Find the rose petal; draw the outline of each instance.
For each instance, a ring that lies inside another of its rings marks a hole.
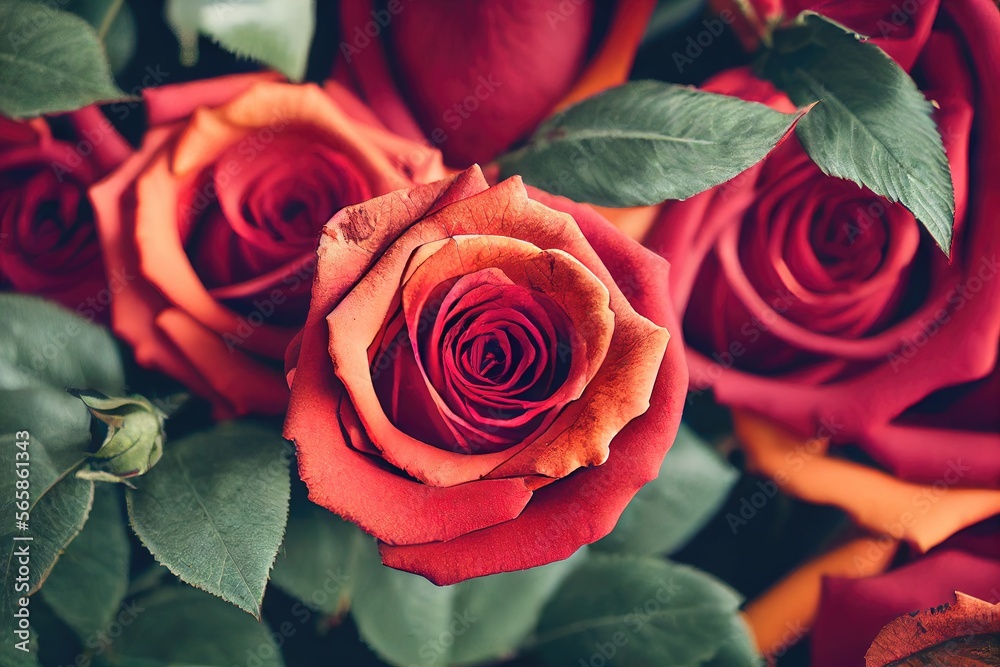
[[[994,599],[996,582],[1000,580],[1000,563],[996,558],[999,541],[994,537],[992,541],[992,552],[973,553],[957,549],[941,549],[932,554],[877,577],[850,579],[832,577],[823,581],[820,603],[811,640],[812,664],[818,667],[839,667],[852,664],[862,664],[867,649],[882,627],[900,615],[954,602],[956,590],[981,598]]]
[[[570,256],[558,250],[546,251],[514,238],[493,236],[467,236],[424,245],[413,254],[403,288],[403,305],[414,350],[420,348],[417,339],[420,320],[434,286],[440,282],[490,268],[497,268],[514,285],[530,288],[552,300],[569,319],[568,345],[573,352],[566,382],[543,403],[546,409],[558,410],[569,401],[577,399],[603,361],[614,325],[614,315],[608,308],[608,292],[596,277]],[[435,386],[440,387],[442,382],[427,385],[447,420],[461,421],[447,404],[441,402]],[[432,346],[442,336],[440,314],[430,337]],[[492,426],[489,419],[479,421],[475,426]],[[440,364],[429,358],[424,363]]]
[[[925,486],[903,482],[870,467],[826,456],[827,443],[820,440],[805,442],[767,421],[744,411],[735,411],[734,415],[736,432],[747,453],[749,467],[766,476],[780,479],[784,492],[811,503],[837,506],[846,511],[856,523],[878,533],[896,525],[899,536],[924,552],[960,530],[1000,512],[1000,490],[956,488],[969,468],[958,458],[938,471],[938,477],[932,485]],[[795,467],[788,466],[790,459],[795,461]]]
[[[854,578],[867,577],[879,574],[889,567],[899,544],[890,538],[861,537],[853,539],[826,552],[799,566],[762,594],[748,603],[743,612],[759,650],[766,655],[781,655],[805,636],[814,623],[820,602],[823,580],[827,577]]]
[[[598,51],[593,57],[575,84],[552,111],[559,112],[569,106],[609,88],[622,84],[628,80],[634,60],[656,5],[656,0],[632,0],[616,2],[610,27]]]
[[[189,117],[200,107],[216,107],[225,103],[263,81],[280,81],[284,78],[276,72],[256,72],[174,84],[168,87],[144,87],[142,92],[146,107],[147,121],[150,126],[171,124]]]
[[[462,165],[489,161],[514,141],[530,132],[568,91],[585,64],[595,8],[594,0],[580,0],[569,5],[561,5],[562,0],[505,0],[486,3],[430,3],[416,12],[403,10],[393,16],[386,40],[393,66],[399,73],[398,84],[427,137],[443,131],[448,139],[439,144],[449,164]],[[356,25],[344,22],[344,35],[351,38]],[[359,29],[372,18],[367,12]]]
[[[225,397],[237,414],[283,414],[288,402],[288,391],[281,374],[276,368],[264,365],[237,349],[231,348],[216,333],[205,328],[196,320],[183,311],[175,308],[166,308],[156,315],[155,324],[176,346],[186,359],[211,386],[214,393]]]
[[[137,256],[132,245],[135,204],[134,195],[129,192],[129,187],[151,158],[170,138],[171,127],[150,130],[146,135],[142,149],[127,160],[121,168],[90,189],[90,193],[109,275],[120,279],[112,306],[112,324],[116,333],[129,342],[139,364],[160,370],[176,378],[197,393],[215,398],[219,417],[234,413],[223,397],[216,395],[206,381],[199,375],[171,341],[155,324],[155,316],[167,303],[140,275]]]

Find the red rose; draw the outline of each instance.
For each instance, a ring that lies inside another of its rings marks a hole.
[[[324,228],[308,320],[300,340],[289,347],[291,401],[284,434],[296,443],[301,473],[313,501],[360,525],[380,540],[383,562],[445,584],[492,573],[532,567],[563,558],[608,533],[635,492],[654,477],[677,429],[687,377],[681,348],[662,327],[675,328],[665,290],[667,264],[621,234],[591,209],[523,186],[517,177],[490,188],[477,167],[454,178],[393,193],[340,211]]]
[[[671,297],[683,316],[694,390],[713,389],[719,401],[775,418],[806,436],[818,434],[838,442],[858,442],[882,464],[906,479],[937,480],[952,458],[959,457],[975,471],[961,483],[1000,485],[995,380],[982,380],[996,371],[1000,322],[1000,225],[996,224],[1000,195],[994,176],[1000,167],[1000,51],[1000,16],[989,0],[958,0],[940,5],[932,0],[919,4],[917,13],[880,43],[910,71],[928,98],[935,101],[936,116],[952,170],[956,201],[955,239],[950,263],[908,211],[848,182],[824,176],[793,139],[782,145],[757,168],[700,196],[667,205],[646,242],[674,264]],[[877,26],[891,24],[895,5],[884,3],[844,3],[844,16],[832,5],[819,8],[856,30],[873,35]],[[716,91],[787,106],[786,99],[744,69],[720,74],[709,86]],[[960,397],[982,394],[983,413],[956,431],[953,416],[941,414]]]
[[[353,82],[387,125],[396,132],[415,139],[425,137],[442,150],[449,164],[486,163],[516,141],[529,134],[568,95],[575,100],[625,81],[655,2],[648,0],[621,0],[612,7],[601,7],[593,0],[491,0],[487,2],[463,2],[451,0],[417,3],[392,0],[380,9],[374,0],[351,0],[341,3],[341,57]],[[592,54],[590,44],[600,39],[601,49]]]
[[[776,27],[794,19],[803,11],[812,11],[828,17],[867,36],[908,71],[913,66],[935,21],[940,0],[879,0],[871,2],[832,0],[710,0],[710,4],[718,11],[729,9],[734,15],[733,28],[746,48],[752,51],[759,45],[762,37]]]
[[[106,283],[92,211],[86,195],[87,188],[128,155],[130,148],[95,106],[73,113],[69,118],[76,131],[70,140],[56,139],[44,118],[19,122],[0,117],[0,289],[34,294],[54,300],[92,320],[107,312],[111,292]]]
[[[135,277],[113,298],[112,319],[114,330],[133,346],[138,363],[166,372],[212,401],[219,416],[256,412],[277,414],[283,412],[288,396],[280,366],[286,346],[306,317],[317,237],[324,223],[341,208],[408,185],[444,176],[438,153],[385,132],[357,100],[333,83],[328,89],[279,83],[271,75],[245,75],[145,90],[149,126],[141,150],[91,191],[109,272],[120,271]]]
[[[827,577],[822,580],[819,607],[811,639],[812,667],[839,667],[864,664],[865,654],[883,626],[902,615],[955,602],[956,591],[996,604],[1000,599],[1000,517],[983,522],[956,535],[924,555],[909,555],[889,572],[874,577],[860,578]],[[957,662],[948,664],[975,664]]]

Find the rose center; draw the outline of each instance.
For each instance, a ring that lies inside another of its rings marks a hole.
[[[810,231],[810,242],[817,259],[825,268],[830,277],[838,281],[852,280],[857,281],[867,280],[874,274],[882,262],[888,242],[888,235],[881,207],[870,212],[876,202],[862,201],[853,201],[838,206],[830,215],[821,213],[815,216]]]
[[[462,366],[467,378],[473,381],[479,380],[494,384],[501,379],[510,368],[509,346],[506,351],[498,338],[497,334],[492,333],[486,335],[478,336],[471,344],[467,344],[462,353]]]
[[[88,203],[83,193],[83,186],[74,180],[60,182],[47,167],[37,173],[16,170],[0,175],[0,222],[3,226],[0,235],[0,251],[14,252],[33,263],[33,269],[62,274],[69,274],[85,268],[97,260],[99,251]]]

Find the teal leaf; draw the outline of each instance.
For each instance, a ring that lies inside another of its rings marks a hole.
[[[133,11],[127,4],[123,4],[120,11],[115,15],[103,39],[108,56],[109,63],[114,73],[119,74],[124,71],[134,55],[137,42],[137,34],[136,21]]]
[[[108,33],[117,16],[128,7],[125,0],[69,0],[66,4],[66,9],[84,19],[93,26],[99,38],[103,39]]]
[[[593,545],[594,549],[646,555],[670,553],[682,547],[719,509],[738,478],[738,471],[721,458],[686,425],[682,425],[675,441],[665,458],[658,477],[642,488],[624,511],[615,528],[610,534]]]
[[[60,619],[70,627],[84,643],[109,625],[119,609],[128,587],[130,547],[117,488],[105,485],[96,485],[92,510],[80,534],[70,543],[52,571],[41,590],[42,597]]]
[[[11,625],[11,621],[3,618],[0,622],[0,628],[9,639],[0,645],[0,663],[5,667],[40,667],[37,657],[38,651],[38,643],[36,634],[31,634],[27,644],[21,644],[20,638],[14,634],[15,627]]]
[[[80,532],[90,512],[94,491],[92,482],[76,479],[68,470],[57,466],[40,440],[21,434],[0,435],[0,515],[4,519],[0,533],[0,584],[4,593],[0,597],[0,629],[5,645],[0,651],[1,665],[37,665],[34,655],[19,650],[12,645],[28,640],[27,646],[34,647],[38,640],[34,627],[22,628],[16,614],[27,608],[28,622],[37,617],[37,601],[31,597],[45,581],[61,554]],[[15,631],[25,632],[25,636],[18,636]]]
[[[774,49],[767,52],[759,68],[798,105],[820,102],[797,126],[796,133],[806,151],[825,174],[853,181],[890,200],[902,203],[925,226],[941,249],[949,254],[952,240],[955,206],[950,167],[933,116],[933,107],[907,73],[880,48],[852,31],[816,13],[803,12],[791,26],[774,32]]]
[[[420,576],[388,568],[381,564],[374,542],[369,541],[360,561],[362,577],[352,608],[352,614],[363,639],[388,663],[401,667],[418,664],[424,667],[438,667],[481,663],[511,655],[535,625],[544,603],[578,562],[579,557],[533,569],[489,576],[441,588]]]
[[[104,45],[112,71],[117,74],[124,69],[134,52],[136,44],[136,32],[135,17],[128,3],[124,0],[69,0],[64,8],[82,17],[91,25]]]
[[[525,182],[557,195],[605,206],[635,206],[656,204],[668,199],[685,199],[728,180],[762,160],[792,127],[800,114],[785,114],[758,103],[657,81],[636,81],[614,88],[579,103],[543,123],[525,147],[498,159],[504,176],[521,175]]]
[[[348,608],[353,591],[359,583],[359,559],[362,554],[369,554],[368,545],[373,540],[356,527],[329,511],[310,502],[305,496],[305,490],[297,484],[293,489],[287,529],[271,575],[271,582],[286,593],[298,599],[312,609],[331,616],[341,616]]]
[[[313,0],[169,0],[166,8],[167,18],[181,45],[183,63],[192,64],[197,58],[197,33],[205,34],[236,55],[259,61],[285,74],[290,80],[301,81],[305,75],[309,51],[315,28],[315,8]]]
[[[763,664],[761,657],[756,646],[756,641],[749,627],[741,614],[737,614],[730,617],[729,632],[730,639],[722,644],[718,653],[707,663],[707,667],[746,667],[751,666],[755,667]]]
[[[531,569],[477,578],[458,584],[453,606],[454,623],[467,622],[469,627],[455,638],[450,657],[450,665],[475,665],[511,655],[531,632],[538,622],[544,605],[562,582],[585,556],[587,552],[584,548],[566,560]]]
[[[621,667],[709,667],[751,667],[759,664],[759,657],[752,651],[741,655],[739,647],[746,644],[746,635],[739,621],[738,610],[741,599],[735,592],[714,578],[691,567],[648,557],[594,554],[572,572],[545,608],[535,635],[530,642],[533,651],[555,665],[592,664],[598,660]]]
[[[284,667],[281,651],[274,639],[275,635],[264,623],[256,622],[233,607],[205,593],[186,586],[176,586],[157,590],[126,605],[129,622],[123,624],[122,635],[110,646],[118,664],[128,667],[230,667],[234,665],[252,665],[256,667]]]
[[[94,494],[93,483],[75,478],[69,469],[58,468],[42,442],[31,436],[26,439],[15,434],[0,436],[0,458],[4,466],[0,474],[0,492],[3,498],[4,522],[0,558],[4,582],[11,584],[3,590],[21,590],[13,581],[21,575],[15,559],[15,545],[19,548],[27,546],[31,554],[28,577],[16,584],[25,583],[32,594],[39,589],[65,548],[80,532],[90,512]],[[29,465],[23,467],[16,464],[26,460]],[[27,452],[28,459],[19,455]]]
[[[63,470],[84,456],[91,440],[90,415],[85,405],[65,390],[70,388],[93,389],[109,394],[121,393],[124,383],[124,373],[119,348],[107,329],[93,324],[64,308],[39,298],[16,294],[0,294],[0,434],[26,431],[46,445],[49,454]]]
[[[225,599],[258,618],[266,583],[286,526],[290,487],[289,450],[285,441],[269,429],[248,422],[229,422],[169,443],[158,465],[144,476],[131,478],[136,488],[127,491],[128,512],[134,531],[157,560],[184,581]]]
[[[73,387],[99,390],[111,394],[121,391],[124,381],[123,367],[116,343],[106,328],[91,323],[71,311],[41,298],[17,294],[0,294],[0,371],[0,379],[3,389],[17,389],[36,381],[55,387],[60,391]],[[68,402],[84,409],[74,398]]]
[[[82,18],[43,2],[2,0],[0,4],[0,112],[12,118],[75,110],[96,102],[105,102],[123,99],[127,97],[113,82],[106,57],[99,38],[93,28]]]

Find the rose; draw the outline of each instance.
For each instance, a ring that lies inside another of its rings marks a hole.
[[[59,302],[93,321],[106,312],[109,298],[92,211],[86,196],[86,188],[128,155],[131,150],[96,107],[90,107],[71,115],[69,131],[61,138],[55,138],[48,122],[41,118],[20,122],[0,117],[0,289],[36,294]]]
[[[909,553],[888,572],[872,577],[859,578],[825,577],[822,581],[819,606],[811,638],[812,666],[817,667],[837,667],[864,663],[865,653],[883,627],[897,617],[955,602],[956,591],[996,604],[1000,601],[1000,590],[996,587],[1000,578],[1000,517],[993,517],[957,534],[926,555]],[[929,662],[925,664],[963,664],[956,655],[955,662]],[[988,617],[978,619],[983,625],[983,634],[992,631],[986,628]],[[972,619],[968,619],[962,630],[969,631]],[[960,639],[953,644],[955,651],[962,648]]]
[[[450,179],[401,191],[341,210],[324,228],[308,319],[300,338],[289,347],[287,364],[292,395],[284,435],[296,443],[301,476],[313,501],[354,522],[379,539],[384,563],[446,584],[481,575],[532,567],[563,558],[609,532],[635,491],[655,476],[678,426],[687,376],[680,347],[662,327],[675,328],[665,289],[667,265],[614,228],[591,209],[523,186],[517,177],[489,188],[478,166]]]
[[[939,5],[929,0],[896,31],[874,39],[910,71],[928,98],[935,100],[935,116],[951,166],[956,198],[955,239],[950,263],[906,210],[848,182],[823,176],[793,139],[782,145],[757,168],[689,201],[668,204],[645,242],[673,263],[672,299],[683,315],[694,391],[712,388],[719,401],[776,418],[805,436],[826,429],[836,443],[858,442],[880,463],[910,480],[934,479],[949,457],[966,454],[980,466],[978,483],[999,484],[995,408],[986,408],[991,423],[957,433],[947,419],[926,416],[966,393],[996,369],[1000,321],[1000,265],[1000,228],[994,223],[1000,195],[988,176],[1000,169],[1000,102],[994,82],[1000,49],[991,37],[1000,29],[996,8],[986,0],[963,0]],[[885,2],[824,5],[833,18],[863,33],[879,35],[878,25],[890,25],[894,5]],[[714,90],[780,105],[789,101],[745,70],[731,70],[709,84]],[[911,440],[915,427],[926,429],[936,423],[943,427]],[[845,17],[835,13],[842,5],[857,12]]]
[[[352,96],[333,83],[326,91],[312,85],[298,86],[277,82],[271,75],[245,75],[145,90],[149,126],[140,151],[91,191],[109,272],[122,271],[136,277],[114,296],[111,319],[116,332],[133,346],[138,363],[170,374],[213,403],[217,416],[256,412],[280,414],[288,401],[280,364],[287,344],[304,320],[318,234],[324,224],[339,208],[418,182],[443,177],[439,154],[377,128],[371,114]]]
[[[737,409],[733,415],[735,435],[744,450],[746,470],[768,478],[786,495],[807,503],[836,507],[866,536],[848,539],[797,568],[745,607],[745,615],[764,654],[779,658],[816,623],[812,644],[815,665],[861,664],[863,654],[880,628],[893,618],[916,609],[948,602],[955,590],[996,600],[1000,593],[987,587],[996,583],[1000,565],[997,548],[1000,489],[959,488],[977,480],[984,474],[966,455],[969,451],[959,434],[947,435],[959,444],[938,470],[936,480],[923,483],[905,482],[884,471],[830,453],[822,432],[806,441],[765,418]],[[972,558],[974,553],[994,558]],[[887,568],[898,568],[883,576]]]
[[[510,0],[475,3],[444,0],[417,3],[406,0],[391,0],[381,7],[372,0],[341,3],[341,35],[338,79],[355,81],[359,89],[386,124],[397,133],[416,139],[425,137],[442,150],[448,163],[461,166],[488,161],[528,133],[560,103],[577,99],[625,81],[655,3],[650,0],[621,0],[612,8],[599,6],[594,0],[545,0],[541,3]],[[603,41],[597,54],[588,50],[595,36]]]

